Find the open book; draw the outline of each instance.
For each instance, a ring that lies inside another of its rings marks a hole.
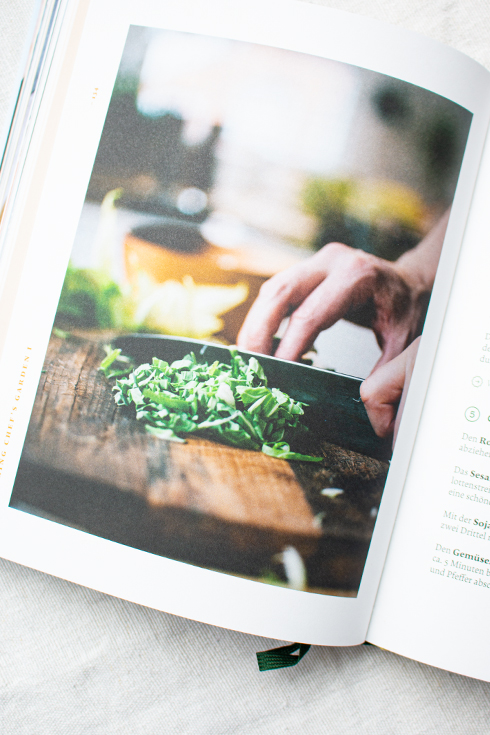
[[[362,18],[301,3],[175,0],[46,2],[5,150],[1,176],[0,282],[2,398],[0,408],[0,556],[122,598],[204,622],[269,637],[345,647],[366,641],[439,667],[490,681],[485,622],[490,604],[490,316],[488,312],[490,156],[486,142],[490,116],[490,73],[467,57],[421,37]]]

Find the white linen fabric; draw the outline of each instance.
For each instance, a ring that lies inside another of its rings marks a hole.
[[[446,733],[476,735],[489,731],[490,685],[434,669],[366,645],[351,649],[313,648],[296,668],[259,673],[254,653],[280,643],[187,621],[100,594],[0,560],[0,732],[9,735],[121,735],[197,734],[202,735],[281,735],[286,733],[344,735],[397,735]],[[428,35],[464,51],[490,68],[490,2],[484,0],[328,0],[322,4],[385,20]],[[0,0],[0,127],[5,121],[34,4],[33,0]]]

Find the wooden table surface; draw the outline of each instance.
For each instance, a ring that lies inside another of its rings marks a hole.
[[[359,584],[389,464],[322,441],[323,463],[287,462],[256,452],[228,447],[206,439],[190,437],[186,444],[163,441],[146,433],[130,408],[116,408],[109,383],[97,369],[104,355],[101,342],[75,336],[64,338],[53,335],[50,341],[12,497],[11,505],[134,547],[198,565],[256,578],[285,578],[278,554],[291,545],[300,553],[306,565],[309,589],[336,594],[354,594]],[[344,492],[334,498],[321,495],[322,488],[341,488]]]

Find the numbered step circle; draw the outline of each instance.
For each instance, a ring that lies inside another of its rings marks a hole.
[[[480,412],[479,412],[478,408],[477,408],[473,406],[469,406],[465,411],[465,418],[470,422],[474,422],[478,420],[480,416]]]

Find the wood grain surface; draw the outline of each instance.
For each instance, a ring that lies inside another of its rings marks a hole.
[[[130,408],[118,408],[114,403],[110,384],[97,369],[104,354],[101,342],[75,336],[64,339],[53,335],[50,341],[12,497],[12,505],[125,544],[195,564],[258,578],[285,580],[279,554],[289,545],[297,549],[305,561],[310,589],[341,594],[354,594],[359,584],[388,468],[388,464],[325,442],[320,447],[325,460],[321,464],[286,462],[256,452],[228,447],[206,439],[190,437],[186,444],[163,441],[146,433]],[[323,488],[338,487],[344,492],[333,499],[321,494]]]

